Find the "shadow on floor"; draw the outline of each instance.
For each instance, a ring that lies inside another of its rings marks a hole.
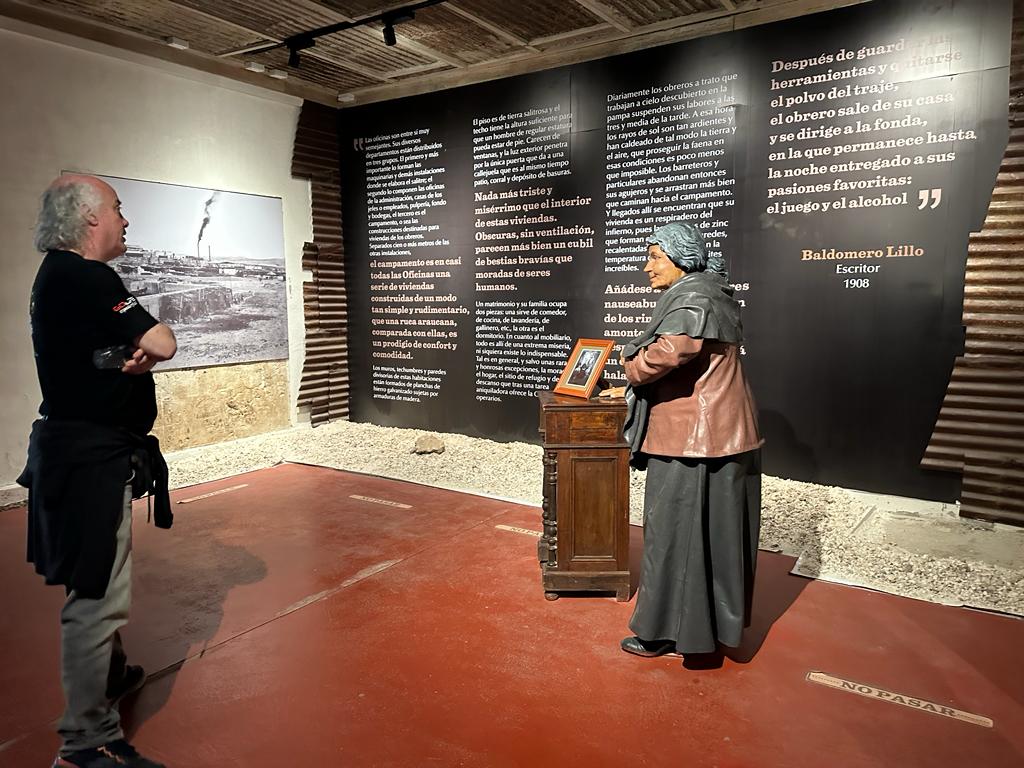
[[[157,549],[148,551],[145,559],[138,561],[135,577],[133,603],[141,605],[147,593],[158,592],[164,596],[157,602],[161,611],[135,616],[128,626],[128,633],[136,624],[136,635],[145,635],[125,643],[130,662],[144,662],[148,676],[145,696],[133,695],[121,703],[122,726],[129,741],[145,722],[163,708],[172,693],[177,672],[190,660],[202,657],[210,648],[228,640],[230,636],[216,638],[224,617],[227,596],[235,587],[261,582],[267,574],[266,563],[242,546],[223,542],[210,524],[213,518],[193,517],[189,521],[193,530],[189,532],[186,554],[180,543],[174,559],[163,557]],[[170,677],[169,684],[152,685],[157,681]]]

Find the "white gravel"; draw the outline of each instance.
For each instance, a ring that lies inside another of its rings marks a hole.
[[[800,557],[795,573],[940,603],[971,606],[1024,616],[1024,562],[991,562],[985,555],[986,544],[1004,549],[1024,541],[1024,531],[998,526],[971,530],[976,546],[969,553],[939,554],[906,549],[886,539],[886,528],[875,519],[877,510],[857,494],[840,489],[765,476],[763,483],[761,548]],[[541,503],[542,451],[539,446],[522,443],[501,443],[454,434],[439,434],[445,445],[444,453],[416,454],[411,451],[418,437],[437,433],[339,421],[315,428],[303,426],[211,446],[186,450],[168,456],[172,488],[197,484],[288,461],[344,469],[537,505]],[[641,522],[644,473],[631,472],[631,521]],[[940,522],[948,528],[949,517],[938,521],[923,514],[914,520],[922,529],[915,542],[927,541],[928,527]]]

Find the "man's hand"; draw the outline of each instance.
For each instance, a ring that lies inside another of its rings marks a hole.
[[[150,357],[141,349],[136,348],[131,358],[127,360],[121,370],[124,373],[132,375],[139,375],[148,372],[155,366],[158,361]]]

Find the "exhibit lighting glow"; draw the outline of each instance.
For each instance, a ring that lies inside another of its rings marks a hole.
[[[351,93],[339,93],[337,96],[337,102],[347,103],[355,100],[355,95]]]
[[[189,42],[186,40],[171,36],[162,38],[165,44],[172,48],[180,50],[185,50],[189,49]]]
[[[266,71],[266,74],[272,78],[277,79],[283,80],[287,79],[288,75],[286,71],[278,69],[270,69]]]
[[[257,62],[250,61],[244,63],[244,69],[256,73],[264,73],[266,69],[265,65]]]

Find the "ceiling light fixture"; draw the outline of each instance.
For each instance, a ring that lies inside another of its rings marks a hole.
[[[189,42],[186,40],[171,36],[163,38],[164,43],[170,47],[179,50],[185,50],[189,49]]]
[[[252,61],[249,61],[244,63],[244,69],[256,73],[263,73],[267,70],[264,64]]]
[[[315,46],[315,38],[309,35],[300,35],[289,39],[288,44],[289,55],[288,60],[288,66],[296,68],[300,67],[300,58],[299,51],[308,49]]]
[[[278,69],[269,69],[265,71],[267,75],[272,78],[281,80],[285,80],[289,77],[287,71]]]
[[[410,7],[395,10],[384,14],[381,20],[384,22],[383,33],[383,38],[385,45],[390,46],[396,45],[397,41],[394,25],[401,23],[410,21],[414,19],[415,11],[415,7]]]
[[[392,46],[398,43],[394,28],[396,24],[412,20],[416,11],[446,2],[443,0],[421,0],[403,7],[353,20],[318,28],[297,34],[276,42],[261,42],[222,52],[218,56],[222,58],[254,53],[261,53],[282,48],[289,49],[289,62],[297,61],[297,52],[312,46],[317,38],[343,31],[380,22],[384,23],[383,32],[385,45]]]

